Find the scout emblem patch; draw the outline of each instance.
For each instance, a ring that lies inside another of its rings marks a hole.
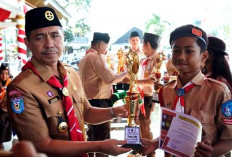
[[[9,94],[11,105],[13,112],[20,114],[21,113],[24,111],[24,103],[23,98],[21,93],[17,91],[11,91]]]
[[[232,115],[232,101],[230,101],[232,100],[228,101],[222,104],[221,110],[223,115],[228,118],[230,118]]]

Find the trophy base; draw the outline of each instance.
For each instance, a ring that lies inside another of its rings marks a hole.
[[[140,141],[140,128],[135,126],[134,127],[128,126],[126,126],[125,129],[125,140],[127,140],[127,144],[122,145],[123,148],[132,148],[134,150],[140,149],[142,146],[141,142]]]
[[[121,146],[124,148],[132,148],[133,150],[137,150],[141,148],[142,146],[142,144],[125,144]]]

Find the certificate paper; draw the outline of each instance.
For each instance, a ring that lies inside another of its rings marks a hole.
[[[181,113],[165,108],[162,107],[161,110],[161,135],[159,139],[159,145],[160,149],[164,150],[164,151],[176,156],[186,157],[190,157],[194,155],[196,143],[201,141],[201,134],[202,126],[199,120],[191,116]]]

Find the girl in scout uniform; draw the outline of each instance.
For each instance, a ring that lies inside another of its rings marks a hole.
[[[172,81],[161,89],[159,95],[160,105],[192,116],[198,119],[202,124],[202,141],[198,143],[196,147],[195,156],[220,156],[225,154],[232,149],[232,107],[231,94],[227,86],[213,79],[206,79],[204,75],[201,72],[201,64],[207,59],[208,55],[206,50],[208,42],[206,34],[203,30],[193,25],[185,25],[178,28],[173,31],[170,36],[170,44],[172,48],[172,61],[179,73],[177,80]],[[158,147],[158,140],[150,141],[143,139],[142,142],[145,146],[142,152],[146,154]]]
[[[207,50],[208,50],[209,56],[205,63],[204,62],[204,67],[202,70],[202,71],[205,75],[208,78],[212,78],[224,83],[228,86],[231,92],[232,92],[232,77],[230,69],[228,62],[225,57],[227,55],[229,55],[225,52],[226,48],[226,45],[223,40],[220,39],[216,37],[210,36],[212,37],[208,37],[209,42]]]

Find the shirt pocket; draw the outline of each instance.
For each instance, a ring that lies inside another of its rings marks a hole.
[[[64,109],[62,105],[62,101],[59,101],[55,102],[55,103],[44,106],[44,108],[46,116],[47,125],[49,129],[49,133],[51,136],[55,136],[55,135],[59,134],[58,129],[58,117],[62,117],[65,121],[64,116]]]
[[[203,110],[193,110],[190,115],[196,118],[203,124],[214,124],[215,122],[215,115],[213,114],[211,114]]]

